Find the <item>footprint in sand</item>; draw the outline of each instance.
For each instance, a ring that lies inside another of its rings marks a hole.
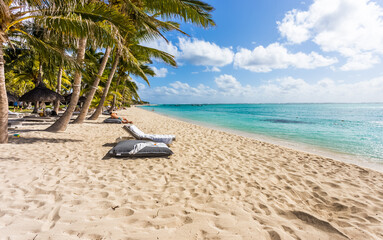
[[[57,206],[49,213],[47,218],[47,222],[44,223],[41,230],[43,231],[47,231],[55,226],[55,225],[60,218],[59,211],[61,207],[61,205],[60,205],[58,206]]]
[[[263,210],[265,210],[263,211],[267,214],[265,215],[270,215],[271,213],[267,206],[262,204],[259,204],[259,207]]]

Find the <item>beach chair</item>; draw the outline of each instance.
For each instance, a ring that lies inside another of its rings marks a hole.
[[[14,119],[15,118],[22,118],[24,115],[21,113],[13,112],[9,110],[8,113],[8,118]]]
[[[163,143],[159,143],[151,141],[141,140],[127,140],[117,143],[108,153],[109,155],[117,157],[167,157],[173,154],[173,153],[167,145]]]
[[[24,116],[24,117],[19,120],[21,120],[25,122],[53,122],[57,120],[58,118],[58,116],[53,117],[45,116],[47,117],[42,117],[38,115],[34,114],[32,114],[28,116]]]
[[[146,134],[134,125],[132,124],[127,124],[123,126],[123,129],[126,131],[137,140],[149,140],[151,141],[164,143],[169,145],[170,144],[177,138],[173,135],[168,135],[150,134]]]
[[[8,129],[11,130],[21,127],[23,124],[22,120],[18,119],[9,119],[8,122]]]
[[[123,120],[119,119],[108,118],[106,119],[102,122],[107,123],[121,124],[123,122],[121,121]]]

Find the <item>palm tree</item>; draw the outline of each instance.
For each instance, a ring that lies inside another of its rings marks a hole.
[[[63,33],[72,37],[81,39],[80,43],[84,43],[86,38],[91,36],[97,38],[98,42],[107,45],[117,44],[115,42],[122,38],[118,33],[113,36],[106,30],[98,26],[96,22],[108,21],[113,24],[110,28],[114,29],[118,27],[127,31],[130,29],[126,18],[117,12],[109,9],[106,4],[100,2],[80,0],[53,0],[49,1],[33,0],[20,0],[16,1],[8,0],[1,0],[0,3],[0,108],[0,143],[6,143],[8,137],[7,130],[8,108],[5,83],[3,48],[7,45],[13,44],[13,39],[28,39],[30,44],[41,54],[64,60],[65,64],[69,62],[65,53],[64,57],[59,50],[40,40],[34,37],[29,33],[30,25],[35,24],[43,29],[58,33]],[[69,108],[68,114],[64,114],[63,120],[57,123],[49,130],[56,131],[65,129],[68,122],[66,120],[68,115],[72,115]],[[78,54],[78,60],[81,60],[81,54]],[[80,74],[75,75],[77,78]],[[81,82],[81,74],[79,78]],[[74,99],[76,103],[78,99]]]
[[[111,3],[118,4],[120,8],[119,10],[133,19],[138,19],[132,23],[138,30],[135,37],[136,40],[149,39],[158,36],[165,38],[161,32],[162,31],[178,30],[183,33],[178,27],[178,24],[170,21],[161,21],[156,18],[160,17],[163,19],[179,19],[183,21],[192,23],[203,27],[214,26],[215,24],[211,17],[210,12],[214,9],[211,6],[200,1],[192,0],[162,0],[158,1],[146,0],[140,0],[136,1],[126,0],[121,1],[117,0],[111,1]],[[107,82],[100,102],[96,110],[89,119],[92,120],[96,120],[101,113],[112,80],[115,72],[115,70],[111,72]],[[176,66],[172,55],[164,57],[163,52],[155,51],[155,49],[146,48],[147,53],[161,58],[166,62]],[[149,83],[146,78],[145,74],[141,71],[141,77]],[[118,62],[121,55],[117,55],[115,61]],[[139,46],[138,44],[134,44],[134,46]],[[153,12],[152,16],[148,15]]]
[[[118,76],[115,84],[112,91],[113,95],[112,103],[109,111],[113,110],[118,102],[119,102],[118,98],[121,98],[121,101],[119,105],[122,105],[126,99],[130,100],[135,99],[139,101],[140,99],[138,92],[138,88],[136,84],[129,75],[132,74],[138,76],[134,71],[136,69],[130,69],[130,65],[125,62],[125,63],[119,65]],[[154,72],[149,66],[145,65],[141,65],[140,68],[146,75],[151,76],[155,76]],[[122,93],[119,92],[122,88]]]
[[[38,69],[39,63],[37,58],[37,54],[32,49],[22,48],[21,47],[13,48],[8,47],[4,49],[5,69],[6,87],[8,91],[20,96],[27,92],[27,91],[32,90],[38,80]]]
[[[73,17],[65,19],[68,23],[75,23],[80,25],[82,31],[75,32],[76,35],[80,35],[81,39],[78,50],[77,59],[79,65],[84,59],[86,44],[86,39],[92,36],[92,40],[99,43],[99,47],[103,45],[107,47],[113,45],[121,45],[123,40],[116,29],[120,29],[124,31],[128,31],[132,28],[126,24],[127,19],[118,12],[108,8],[106,4],[98,2],[94,2],[86,5],[87,6],[80,5],[72,12],[79,15],[75,19]],[[73,91],[70,104],[62,117],[46,130],[56,132],[66,130],[68,124],[77,104],[80,95],[79,95],[81,88],[81,79],[82,75],[80,70],[76,70],[73,87]],[[105,28],[102,22],[108,22],[108,26],[113,30],[111,31]],[[54,21],[57,19],[51,19]]]
[[[111,84],[120,61],[124,64],[129,66],[130,69],[138,76],[145,80],[149,86],[149,82],[146,74],[141,67],[142,67],[141,60],[134,57],[136,55],[134,51],[129,51],[130,57],[126,58],[121,57],[121,53],[118,52],[117,48],[116,51],[111,70],[108,76],[108,79],[106,83],[99,103],[95,111],[89,119],[90,120],[96,120],[101,113],[109,91]],[[159,50],[153,49],[152,48],[140,47],[147,50],[146,54],[146,60],[151,56],[156,56],[160,58],[164,61],[176,67],[176,62],[174,61],[173,56]],[[133,45],[131,50],[138,47],[138,45]],[[149,51],[150,48],[153,51]]]
[[[61,117],[52,125],[48,128],[45,130],[55,132],[62,131],[66,130],[66,128],[75,109],[80,95],[81,85],[81,80],[82,74],[81,70],[77,69],[75,73],[73,85],[73,90],[71,99],[70,103],[67,108],[67,109]],[[85,51],[86,47],[87,39],[86,37],[82,37],[79,41],[78,48],[77,57],[77,61],[80,65],[84,59]]]
[[[102,61],[99,66],[98,72],[87,95],[86,94],[86,99],[83,105],[80,113],[76,120],[75,119],[74,123],[82,123],[85,119],[87,114],[93,98],[95,94],[100,81],[102,75],[106,66],[108,59],[112,49],[111,47],[107,47],[104,54]]]
[[[92,120],[96,120],[101,113],[103,105],[107,96],[109,89],[111,83],[118,65],[120,57],[119,56],[120,54],[118,50],[119,49],[115,49],[115,54],[112,66],[109,74],[108,77],[103,93],[98,106],[96,109],[96,110],[89,119]]]
[[[64,54],[65,50],[65,46],[70,45],[70,39],[65,37],[66,36],[62,34],[59,34],[51,36],[51,38],[56,37],[53,39],[52,40],[57,43],[56,47]],[[57,72],[56,91],[56,92],[60,94],[61,93],[62,83],[62,78],[64,70],[64,65],[63,61],[61,61],[57,63],[59,67]],[[57,113],[58,113],[59,109],[60,101],[55,101],[53,110]]]
[[[35,46],[39,54],[47,55],[51,55],[51,57],[60,58],[64,57],[57,53],[56,49],[55,49],[28,33],[30,23],[27,21],[39,17],[43,18],[43,17],[53,12],[51,11],[53,7],[48,1],[32,0],[21,0],[17,1],[9,0],[1,0],[0,3],[0,143],[6,143],[8,140],[8,128],[7,130],[8,122],[8,107],[5,82],[4,61],[4,53],[3,49],[8,46],[13,44],[15,39],[21,40],[26,39],[30,39],[30,44]]]
[[[79,115],[73,123],[83,123],[85,119],[89,109],[89,107],[94,97],[97,88],[100,81],[100,78],[103,73],[110,53],[112,49],[110,47],[106,47],[103,62],[100,64],[98,73],[95,78],[93,82],[92,87],[87,96],[84,104]],[[114,63],[113,61],[111,72],[110,72],[106,86],[104,89],[105,93],[104,92],[102,96],[99,104],[94,114],[89,119],[97,119],[100,114],[107,95],[112,80],[117,67],[120,60],[120,55],[121,45],[120,48],[116,47],[114,48],[115,54]],[[108,1],[109,6],[116,9],[121,8],[121,1],[117,0],[117,1],[111,0],[113,1]],[[155,26],[151,23],[147,25],[147,29],[151,29],[151,31],[157,33],[159,32]],[[144,13],[138,16],[136,21],[143,22],[147,21],[146,18],[142,18],[142,16],[146,16]],[[122,48],[126,53],[126,55],[130,56],[128,46],[123,46]],[[131,33],[131,31],[125,32],[120,32],[126,36],[132,37],[134,34]],[[127,16],[130,17],[130,14],[127,14],[127,11],[123,11],[119,10]],[[135,58],[131,56],[129,59],[134,62]],[[130,0],[126,1],[130,3]]]

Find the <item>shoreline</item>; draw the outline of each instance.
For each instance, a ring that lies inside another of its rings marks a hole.
[[[294,150],[300,151],[306,153],[318,155],[324,157],[333,159],[342,162],[355,165],[366,168],[383,173],[383,163],[378,162],[374,162],[372,159],[365,157],[342,152],[337,152],[327,148],[319,146],[298,142],[291,140],[282,139],[270,136],[238,130],[217,126],[213,124],[189,119],[171,115],[168,114],[150,110],[145,108],[141,108],[140,106],[135,106],[143,110],[156,113],[157,114],[189,123],[225,132],[236,135],[254,139],[260,141],[288,148]]]

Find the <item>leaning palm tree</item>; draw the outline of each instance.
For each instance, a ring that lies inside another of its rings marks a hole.
[[[73,40],[73,38],[68,37],[63,34],[50,34],[49,38],[51,43],[53,44],[64,54],[66,50],[71,49],[69,50],[74,51],[75,49],[74,45],[77,43]],[[65,68],[63,67],[65,66],[63,61],[60,61],[55,63],[58,67],[56,75],[56,92],[60,94],[62,90],[63,77]],[[58,113],[60,104],[60,101],[55,101],[54,104],[53,110],[57,113]]]
[[[74,123],[81,123],[84,121],[87,114],[93,98],[95,94],[100,81],[101,77],[102,76],[104,71],[112,49],[110,46],[107,46],[102,60],[99,66],[98,72],[94,78],[93,82],[89,91],[86,97],[86,99],[83,105],[80,113],[76,120],[75,119]]]
[[[118,72],[117,80],[112,88],[112,92],[113,96],[111,106],[109,111],[112,111],[118,103],[120,98],[123,103],[126,98],[130,99],[135,98],[136,100],[140,100],[138,93],[138,88],[136,84],[132,79],[130,75],[140,76],[135,72],[135,68],[131,68],[129,64],[125,62],[125,64],[120,64]],[[155,76],[155,72],[147,65],[141,65],[140,68],[146,75],[151,76]],[[123,91],[120,93],[121,89]]]
[[[132,28],[126,24],[126,18],[118,12],[108,8],[107,5],[99,2],[92,2],[85,5],[80,5],[74,9],[71,16],[64,19],[60,18],[58,22],[55,21],[58,19],[47,19],[50,20],[60,27],[63,23],[69,23],[72,25],[79,26],[82,31],[75,31],[70,34],[76,35],[80,38],[77,56],[78,64],[81,64],[84,59],[86,44],[88,38],[97,43],[97,45],[102,46],[121,45],[123,40],[117,29],[121,29],[125,31],[129,31]],[[46,130],[56,132],[66,130],[68,124],[72,116],[78,101],[81,88],[81,80],[82,74],[80,70],[76,70],[74,78],[73,89],[71,101],[62,117],[59,119],[51,126]],[[106,29],[102,23],[108,21],[108,26],[113,30]],[[63,31],[66,26],[65,24]]]
[[[130,4],[130,0],[125,0],[129,4],[125,4],[119,0],[112,0],[107,2],[111,8],[118,10],[127,17],[135,20],[130,22],[133,24],[138,22],[152,35],[161,35],[160,31],[155,24],[148,20],[147,15],[141,12],[139,14],[135,14],[135,18],[132,18],[131,10],[136,6]],[[114,47],[114,51],[115,55],[111,70],[108,79],[101,101],[97,108],[95,112],[90,119],[97,119],[102,110],[102,107],[109,89],[110,85],[119,62],[121,57],[125,60],[131,61],[135,64],[138,69],[139,67],[135,58],[129,51],[129,45],[123,45],[125,46]],[[112,49],[111,47],[106,47],[103,60],[100,64],[98,74],[96,75],[91,88],[87,95],[86,100],[77,119],[73,123],[83,123],[85,119],[89,109],[89,107],[93,99],[100,81],[100,78],[103,73],[105,69],[106,64]],[[130,40],[135,37],[136,33],[131,31],[125,32],[119,29],[122,35],[126,36],[126,40]],[[169,60],[174,66],[175,64],[174,59]],[[164,58],[172,58],[170,55]],[[129,41],[125,41],[126,44],[129,44]]]
[[[47,16],[53,14],[58,9],[54,3],[59,0],[53,1],[29,0],[20,0],[16,1],[10,0],[1,0],[0,3],[0,143],[6,143],[8,140],[8,132],[7,125],[8,115],[8,108],[5,83],[4,60],[4,53],[3,49],[8,46],[12,47],[15,41],[23,41],[28,38],[29,44],[34,47],[39,54],[65,60],[66,55],[59,54],[55,48],[34,37],[30,32],[31,21],[37,18],[43,19]],[[60,5],[68,4],[67,9],[71,9],[71,5],[69,4],[69,0],[62,0]]]
[[[170,21],[162,21],[157,18],[174,20],[177,19],[194,24],[198,26],[205,27],[214,26],[215,24],[210,13],[214,9],[211,6],[201,1],[193,0],[161,0],[157,1],[147,0],[136,0],[138,1],[125,0],[121,1],[117,0],[111,0],[110,3],[118,3],[119,10],[125,14],[131,16],[131,19],[137,19],[140,21],[133,21],[132,23],[138,31],[135,36],[135,40],[152,39],[156,37],[162,37],[166,39],[160,31],[164,32],[172,30],[177,30],[183,33],[179,28],[177,23]],[[112,80],[115,73],[115,70],[111,72],[107,82],[100,102],[92,116],[88,119],[93,120],[98,118],[101,113]],[[156,57],[162,58],[163,54],[147,48],[147,53],[151,53]],[[118,64],[119,58],[124,55],[116,54],[115,63]],[[173,59],[171,57],[163,61],[171,64]],[[141,77],[149,83],[146,78],[145,74],[141,71]],[[134,44],[134,46],[139,46],[138,44]]]

